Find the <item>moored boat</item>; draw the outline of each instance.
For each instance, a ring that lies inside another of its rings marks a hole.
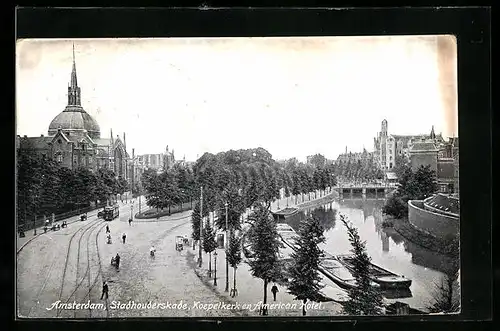
[[[356,281],[351,272],[336,259],[332,257],[328,257],[321,260],[319,266],[319,270],[326,276],[336,284],[340,287],[344,289],[348,289],[356,287]]]
[[[289,225],[285,223],[277,223],[277,231],[283,242],[288,246],[294,250],[298,248],[295,242],[295,238],[297,237],[297,234],[293,228]]]
[[[298,208],[292,207],[288,207],[278,211],[272,212],[271,213],[275,219],[276,220],[278,221],[283,220],[290,216],[295,215],[299,210]]]
[[[412,280],[396,274],[372,263],[370,265],[370,279],[375,283],[379,285],[381,289],[407,289],[412,285]],[[339,255],[335,258],[346,268],[352,272],[353,268],[353,257],[349,255]]]

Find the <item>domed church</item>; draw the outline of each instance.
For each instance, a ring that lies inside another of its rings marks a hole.
[[[68,87],[68,100],[66,108],[52,120],[48,129],[48,136],[32,137],[23,137],[17,136],[17,147],[21,153],[31,153],[43,159],[53,159],[62,166],[72,169],[84,167],[92,171],[102,168],[107,168],[114,171],[116,175],[129,180],[129,156],[126,150],[125,132],[122,141],[119,136],[113,137],[112,130],[107,138],[101,137],[100,127],[97,121],[81,107],[81,91],[78,85],[74,49],[73,45],[73,62],[70,83]]]

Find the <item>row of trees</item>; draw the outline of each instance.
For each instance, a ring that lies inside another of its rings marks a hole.
[[[349,159],[345,161],[340,160],[336,166],[336,175],[339,177],[345,178],[349,180],[366,181],[373,181],[377,179],[383,179],[384,175],[383,171],[377,165],[372,156],[367,156],[361,159],[353,160]]]
[[[32,155],[19,153],[17,160],[17,172],[16,176],[17,192],[17,212],[19,224],[24,224],[29,220],[33,219],[34,215],[48,215],[61,213],[90,205],[90,203],[99,201],[104,202],[117,194],[122,194],[127,190],[128,182],[122,178],[117,178],[112,170],[100,169],[96,173],[82,167],[74,170],[59,166],[54,160],[44,160]]]
[[[236,270],[241,260],[242,227],[243,215],[246,211],[252,210],[247,219],[248,223],[252,224],[252,229],[260,229],[257,233],[249,230],[247,236],[260,242],[254,246],[255,254],[259,254],[259,247],[264,250],[272,248],[277,254],[278,245],[276,227],[269,210],[271,202],[282,197],[282,192],[287,198],[295,196],[296,203],[299,196],[315,194],[319,191],[325,193],[327,188],[336,184],[336,180],[333,167],[325,165],[315,165],[299,163],[295,158],[279,163],[273,160],[270,154],[262,148],[244,150],[230,151],[215,155],[207,153],[202,156],[193,167],[194,183],[195,190],[199,191],[203,186],[203,221],[201,215],[201,205],[197,202],[194,207],[192,217],[192,236],[195,241],[200,240],[200,224],[203,222],[202,241],[203,250],[209,254],[208,268],[211,273],[211,254],[216,249],[215,234],[217,229],[226,231],[226,209],[229,235],[229,242],[226,254],[229,264],[233,269],[233,294],[236,290]],[[270,278],[278,278],[270,275],[271,271],[264,266],[262,270],[257,263],[253,265],[254,276],[264,278],[266,288]],[[210,223],[209,215],[214,218]]]
[[[301,163],[294,158],[281,163],[274,161],[269,153],[261,148],[234,151],[233,150],[215,155],[207,153],[202,156],[193,167],[194,183],[191,182],[195,192],[200,192],[200,188],[203,187],[203,218],[211,214],[217,229],[226,231],[226,202],[228,213],[228,224],[229,230],[236,231],[241,230],[242,216],[246,210],[262,203],[268,209],[272,201],[280,198],[280,190],[287,198],[295,195],[296,203],[299,195],[311,194],[312,190],[316,196],[316,191],[325,192],[327,188],[336,184],[336,178],[333,173],[333,168],[328,166],[318,167]],[[200,207],[197,202],[194,207],[192,219],[192,237],[195,241],[200,239]]]

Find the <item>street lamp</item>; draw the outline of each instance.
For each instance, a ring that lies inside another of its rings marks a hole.
[[[33,199],[33,203],[34,209],[35,210],[33,223],[34,227],[34,236],[37,235],[36,228],[36,217],[37,219],[36,210],[35,199],[39,198],[38,197],[37,195],[34,195]]]
[[[229,242],[228,233],[228,204],[226,201],[225,206],[226,215],[225,240],[225,249],[226,269],[226,283],[225,292],[228,292],[229,290],[229,271],[228,252],[228,240]]]
[[[203,226],[203,186],[201,186],[200,191],[200,224],[199,243],[199,250],[198,265],[201,269],[202,263],[202,246]]]
[[[217,286],[217,251],[214,251],[214,280],[214,286]]]

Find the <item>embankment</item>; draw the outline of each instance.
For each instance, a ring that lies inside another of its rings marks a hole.
[[[446,238],[441,238],[434,236],[415,227],[406,219],[396,219],[388,215],[384,215],[384,221],[393,223],[393,228],[402,236],[413,243],[429,250],[437,252],[445,255],[452,256],[459,253],[459,238],[455,236],[450,236]]]
[[[316,199],[302,203],[295,206],[294,207],[299,209],[300,210],[308,209],[309,208],[318,206],[329,203],[333,201],[338,198],[339,194],[335,191],[333,190],[332,192],[324,196],[317,199]]]

